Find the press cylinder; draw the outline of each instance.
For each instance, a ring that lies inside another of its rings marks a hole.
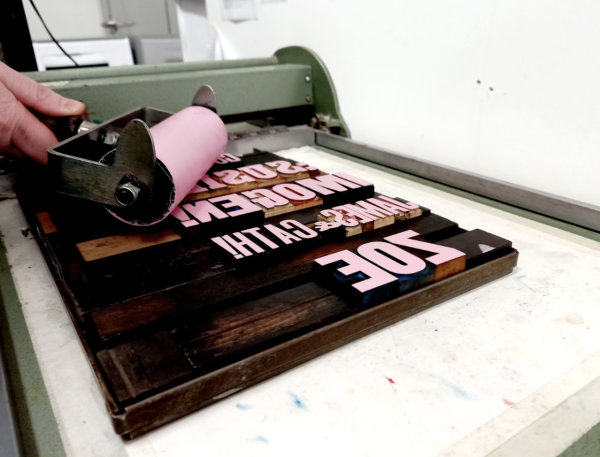
[[[155,224],[163,220],[173,211],[211,167],[224,151],[227,143],[227,132],[224,124],[218,115],[209,109],[199,106],[191,106],[171,116],[150,129],[156,154],[156,164],[153,191],[151,201],[129,208],[105,207],[114,217],[130,225],[147,226]]]

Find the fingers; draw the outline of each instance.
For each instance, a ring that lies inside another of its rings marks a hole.
[[[46,127],[14,97],[10,91],[0,83],[0,151],[14,154],[17,150],[42,164],[47,164],[47,149],[58,141],[52,132]]]
[[[85,105],[78,101],[69,99],[61,96],[50,89],[17,72],[4,64],[0,62],[0,82],[4,84],[9,91],[24,105],[44,114],[58,117],[83,114],[85,110]]]
[[[24,157],[24,155],[17,149],[13,146],[9,146],[4,150],[0,152],[0,159],[2,159],[2,157],[10,157],[16,159],[20,159]]]
[[[18,108],[15,113],[15,122],[12,137],[12,145],[22,152],[23,154],[32,158],[43,165],[47,165],[47,149],[58,142],[57,137],[30,112],[22,104],[17,104]]]

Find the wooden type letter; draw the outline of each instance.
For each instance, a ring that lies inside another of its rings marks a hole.
[[[300,185],[292,183],[286,183],[273,186],[272,191],[274,192],[289,200],[289,201],[293,208],[287,208],[286,212],[297,211],[316,206],[321,206],[323,203],[323,199],[319,197],[312,191]]]
[[[398,296],[425,285],[434,281],[435,268],[429,265],[422,259],[388,242],[371,242],[358,247],[357,251],[359,255],[391,273],[397,277],[399,281],[398,286]]]
[[[416,255],[421,256],[435,268],[434,280],[439,281],[460,272],[465,270],[466,265],[466,255],[456,249],[438,245],[411,238],[419,237],[418,233],[412,230],[408,230],[403,232],[384,238],[385,241],[401,246]],[[424,254],[425,253],[433,253],[433,256]]]
[[[184,204],[183,209],[196,219],[199,222],[204,224],[212,222],[215,219],[224,219],[229,217],[227,214],[208,201],[204,200],[195,202]],[[173,215],[177,216],[180,212],[174,211]]]
[[[221,170],[223,171],[218,171],[213,174],[216,178],[216,180],[228,186],[229,193],[256,188],[257,186],[256,180],[252,177],[237,170]]]
[[[334,175],[323,175],[313,178],[296,181],[296,183],[310,189],[323,199],[324,205],[331,206],[347,203],[369,197],[373,195],[374,189],[373,185],[365,186],[343,179]]]
[[[281,222],[279,227],[272,224],[265,225],[264,228],[269,232],[270,238],[279,244],[282,248],[279,254],[287,257],[308,251],[314,248],[321,242],[317,232],[295,220],[285,220]]]
[[[343,250],[317,259],[312,263],[316,281],[328,286],[341,295],[364,306],[376,304],[391,298],[397,293],[398,281],[396,277],[361,257],[347,250]]]
[[[244,230],[220,237],[215,237],[211,239],[212,246],[217,249],[217,252],[236,267],[251,265],[256,266],[258,261],[264,261],[268,255],[280,246],[263,233],[260,232],[261,227],[254,227],[249,229]]]
[[[325,242],[339,241],[347,236],[347,230],[350,226],[355,228],[360,225],[355,219],[349,218],[342,213],[331,209],[327,209],[320,212],[314,225],[314,229],[319,232],[320,236]]]
[[[272,217],[294,211],[294,205],[287,199],[269,189],[257,189],[254,190],[242,192],[242,195],[250,199],[255,204],[260,205],[265,213],[265,218]]]
[[[285,178],[281,177],[277,173],[261,164],[257,164],[244,167],[237,169],[257,180],[257,186],[260,187],[269,186],[285,182]]]
[[[318,237],[318,233],[315,231],[297,221],[293,220],[288,220],[281,222],[280,226],[286,229],[291,230],[298,227],[298,230],[293,230],[292,233],[297,236],[303,239],[309,239],[313,238]]]
[[[412,218],[420,216],[424,213],[417,204],[410,202],[400,202],[400,201],[380,194],[377,198],[384,201],[388,203],[396,206],[403,210],[408,212],[408,218]]]
[[[186,214],[178,209],[171,214],[179,220],[181,225],[185,228],[202,229],[199,231],[195,230],[189,234],[197,233],[214,234],[218,229],[225,230],[230,229],[234,227],[239,229],[262,223],[264,219],[264,213],[260,207],[238,194],[224,195],[226,196],[215,197],[208,200],[202,200],[185,204],[181,207],[196,220],[187,219]]]
[[[292,164],[290,161],[284,160],[278,160],[276,161],[268,162],[264,165],[275,171],[288,182],[294,181],[302,179],[310,178],[310,173],[307,168]]]
[[[232,194],[213,198],[209,200],[212,203],[217,203],[224,208],[234,208],[234,210],[228,212],[228,216],[235,217],[246,214],[255,213],[262,213],[262,209],[255,205],[250,201],[238,194]]]
[[[365,201],[371,204],[378,207],[386,210],[390,212],[394,215],[395,220],[404,220],[409,218],[409,210],[401,207],[395,204],[392,204],[378,198],[370,198]]]

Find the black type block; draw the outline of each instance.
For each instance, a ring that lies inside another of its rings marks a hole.
[[[502,256],[511,251],[512,242],[482,230],[477,229],[446,239],[442,240],[437,243],[441,245],[454,248],[466,254],[466,268],[468,269]]]

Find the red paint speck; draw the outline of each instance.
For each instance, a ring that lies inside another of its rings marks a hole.
[[[516,404],[515,403],[507,399],[503,398],[503,400],[504,404],[508,406],[512,406]]]
[[[391,384],[396,384],[394,380],[391,378],[387,378],[389,377],[384,376],[387,381]]]

